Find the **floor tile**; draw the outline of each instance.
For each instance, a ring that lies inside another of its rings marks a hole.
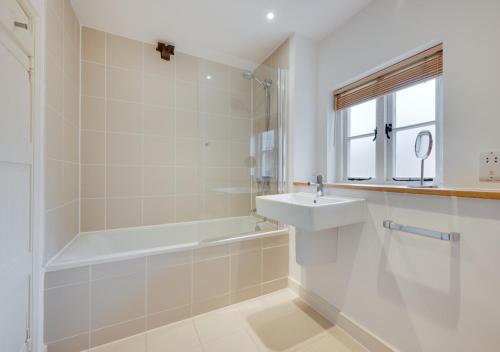
[[[189,321],[167,325],[167,326],[151,330],[147,334],[147,340],[148,352],[179,352],[201,347],[199,339],[193,322],[190,319]]]
[[[202,343],[211,340],[226,336],[241,330],[243,330],[243,325],[241,317],[236,309],[221,309],[223,310],[214,311],[196,318],[194,318],[195,325]]]
[[[146,338],[144,334],[139,335],[135,336],[125,339],[121,340],[108,344],[89,350],[92,352],[146,352]]]
[[[207,342],[203,344],[204,352],[259,352],[258,348],[250,337],[245,331],[242,330],[235,333],[213,340]]]
[[[315,311],[290,290],[286,289],[261,297],[236,304],[176,323],[150,330],[146,333],[122,340],[90,350],[90,352],[365,352],[367,351],[343,330],[333,325]]]

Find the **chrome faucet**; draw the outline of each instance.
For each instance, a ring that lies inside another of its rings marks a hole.
[[[311,186],[316,186],[316,188],[317,196],[321,197],[324,196],[324,191],[323,176],[321,175],[317,175],[317,179],[316,183],[314,183],[308,182],[308,185]]]

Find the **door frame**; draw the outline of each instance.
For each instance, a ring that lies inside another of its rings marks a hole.
[[[45,195],[44,184],[45,180],[44,173],[45,142],[44,129],[45,122],[44,103],[44,84],[45,70],[43,37],[45,37],[44,15],[46,0],[16,0],[27,14],[33,27],[34,39],[33,55],[30,60],[31,64],[32,133],[33,155],[32,178],[32,204],[31,208],[32,214],[31,238],[32,254],[32,282],[30,314],[30,329],[32,352],[46,352],[46,347],[43,342],[43,314],[44,310],[43,303],[44,282],[43,262],[45,217],[44,213]]]

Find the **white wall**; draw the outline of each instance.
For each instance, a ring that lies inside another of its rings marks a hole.
[[[372,192],[334,191],[335,194],[365,198],[368,202],[368,218],[366,223],[339,228],[335,263],[314,267],[299,267],[291,254],[291,276],[324,298],[347,315],[401,351],[497,351],[500,345],[498,326],[500,319],[500,276],[497,269],[500,265],[500,202],[496,201],[388,194]],[[446,185],[496,187],[500,185],[486,185],[478,183],[478,157],[480,150],[500,150],[500,79],[500,2],[496,0],[469,1],[463,0],[377,0],[320,44],[318,69],[317,142],[317,167],[326,172],[326,122],[332,115],[332,90],[353,79],[415,49],[437,41],[443,41],[445,46],[444,107],[444,180]],[[384,219],[444,231],[458,231],[462,235],[460,243],[455,244],[387,231],[381,226]],[[297,138],[292,157],[296,165],[313,156],[295,153],[302,142]]]
[[[316,167],[315,159],[311,156],[315,156],[316,146],[315,138],[317,133],[316,128],[317,67],[318,53],[318,43],[296,34],[290,40],[290,89],[289,96],[290,100],[289,105],[290,109],[289,114],[289,144],[288,149],[293,157],[289,158],[289,179],[294,180],[311,180],[314,174],[319,171]]]
[[[500,89],[500,39],[500,2],[495,0],[468,1],[464,0],[377,0],[320,44],[318,75],[319,111],[318,129],[323,132],[318,135],[318,150],[324,150],[326,134],[325,122],[332,114],[332,91],[350,80],[391,61],[415,49],[437,41],[444,41],[444,181],[447,186],[488,187],[500,187],[500,185],[479,184],[479,155],[480,151],[500,150],[500,104],[498,100]],[[326,171],[326,156],[323,152],[318,163]]]

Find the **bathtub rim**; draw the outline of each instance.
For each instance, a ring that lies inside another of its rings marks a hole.
[[[79,260],[67,261],[57,263],[58,257],[74,242],[78,239],[92,233],[104,232],[103,231],[81,232],[75,237],[43,266],[44,272],[51,272],[87,266],[116,262],[162,254],[204,248],[233,243],[247,241],[259,238],[263,238],[281,235],[289,234],[289,227],[269,231],[265,231],[246,234],[235,234],[234,237],[217,239],[216,237],[213,241],[207,241],[189,242],[177,245],[163,246],[104,255],[96,256]],[[129,229],[142,229],[155,228],[167,225],[174,225],[175,223],[170,224],[146,226],[107,230],[106,231],[121,231]]]

